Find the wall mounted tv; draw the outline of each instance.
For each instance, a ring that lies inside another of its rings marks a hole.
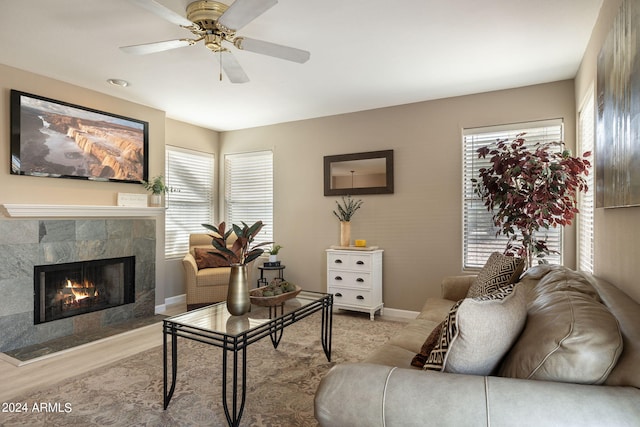
[[[148,122],[125,117],[14,90],[11,90],[10,112],[11,116],[11,174],[35,176],[71,178],[92,180],[137,183],[148,180]]]

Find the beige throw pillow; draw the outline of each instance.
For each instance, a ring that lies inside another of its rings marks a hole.
[[[510,284],[491,294],[474,298],[467,298],[456,303],[445,320],[436,348],[431,352],[424,366],[424,370],[435,370],[454,373],[480,375],[490,375],[495,371],[503,357],[511,347],[523,329],[526,319],[525,291],[514,284]]]
[[[516,282],[524,269],[524,259],[510,256],[506,256],[497,252],[493,252],[490,256],[470,287],[467,294],[467,298],[472,298],[492,293],[498,290],[499,288]]]

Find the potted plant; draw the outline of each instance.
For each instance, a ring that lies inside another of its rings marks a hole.
[[[217,250],[209,253],[226,259],[230,263],[231,269],[226,303],[229,313],[233,315],[241,315],[247,312],[251,306],[248,291],[248,279],[247,264],[254,260],[265,252],[262,246],[269,245],[274,242],[266,242],[253,244],[254,239],[263,227],[262,221],[258,221],[250,226],[242,221],[242,226],[234,225],[227,231],[225,222],[221,222],[218,226],[202,224],[206,228],[216,234],[211,234],[213,247]],[[232,232],[236,235],[236,239],[229,249],[227,241]]]
[[[217,227],[213,225],[205,224],[201,224],[206,228],[215,233],[211,235],[212,239],[212,244],[217,251],[211,253],[227,260],[231,265],[236,264],[245,265],[252,261],[264,253],[262,246],[270,245],[274,242],[264,242],[253,245],[253,241],[264,225],[262,221],[258,221],[249,227],[246,223],[242,222],[242,227],[232,223],[231,229],[227,230],[225,222],[221,222]],[[236,239],[230,249],[226,243],[232,232],[236,234]]]
[[[284,247],[278,244],[276,244],[270,249],[269,254],[270,252],[269,258],[269,262],[276,262],[277,260],[277,255],[279,252],[279,251]]]
[[[532,266],[533,258],[538,258],[542,264],[544,256],[550,253],[545,237],[539,231],[552,227],[570,225],[578,210],[577,205],[577,194],[588,190],[584,176],[589,174],[590,162],[584,158],[573,157],[568,149],[560,142],[539,143],[529,148],[525,143],[524,134],[519,134],[512,142],[506,139],[498,140],[493,145],[482,147],[477,150],[479,159],[490,156],[490,167],[480,169],[479,179],[472,179],[475,193],[480,196],[488,210],[493,212],[494,225],[498,227],[497,235],[502,234],[509,238],[504,254],[524,257],[528,267]],[[586,151],[582,157],[588,157],[592,154]]]
[[[162,195],[170,191],[174,191],[173,189],[165,185],[163,175],[158,175],[153,178],[149,181],[141,181],[146,190],[151,193],[151,206],[162,206]]]
[[[355,213],[361,206],[363,202],[361,199],[357,200],[353,200],[351,196],[347,194],[346,198],[342,196],[342,205],[336,200],[337,209],[337,213],[335,209],[333,213],[340,221],[340,231],[341,229],[340,246],[350,246],[350,223],[351,219]]]

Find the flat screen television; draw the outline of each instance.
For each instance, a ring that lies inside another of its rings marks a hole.
[[[11,154],[11,174],[23,175],[137,183],[148,180],[148,122],[125,117],[18,91],[11,90],[10,98]]]

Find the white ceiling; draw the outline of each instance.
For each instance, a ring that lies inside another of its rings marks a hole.
[[[219,69],[213,55],[202,44],[144,56],[127,55],[117,47],[192,36],[188,32],[125,0],[0,0],[0,63],[32,72],[166,111],[168,117],[217,130],[232,130],[515,87],[573,78],[578,68],[603,0],[323,0],[283,0],[240,31],[241,35],[300,48],[311,52],[311,59],[304,65],[247,52],[234,50],[234,54],[252,81],[241,85],[218,80]],[[182,15],[189,0],[157,0]],[[105,81],[109,78],[125,79],[132,84],[127,88],[112,87]]]

